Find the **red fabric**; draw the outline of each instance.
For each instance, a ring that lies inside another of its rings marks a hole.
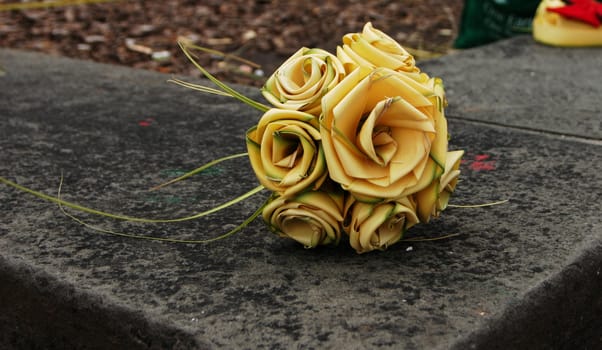
[[[566,6],[554,8],[548,7],[547,10],[551,12],[557,13],[569,19],[580,21],[591,25],[596,28],[600,27],[602,15],[602,3],[592,0],[571,0]]]

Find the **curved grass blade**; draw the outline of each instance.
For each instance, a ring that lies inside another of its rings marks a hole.
[[[161,223],[180,222],[192,220],[203,217],[221,210],[244,200],[258,193],[264,189],[264,186],[259,186],[242,195],[213,208],[190,216],[172,219],[153,219],[133,217],[119,214],[114,214],[90,208],[39,192],[13,182],[3,177],[0,177],[0,182],[17,189],[35,196],[42,199],[80,211],[96,215],[123,221],[147,223]],[[62,175],[61,177],[61,184],[62,182]]]
[[[250,106],[259,110],[259,111],[266,112],[270,107],[249,98],[230,87],[222,82],[211,74],[198,63],[193,56],[193,55],[189,50],[190,48],[195,49],[204,49],[197,46],[189,44],[179,41],[178,43],[184,53],[187,57],[195,66],[201,73],[225,92],[229,93],[233,97]]]
[[[233,97],[232,95],[228,93],[221,90],[216,89],[205,86],[187,82],[176,78],[172,78],[174,79],[169,79],[168,82],[174,83],[181,86],[194,90],[200,91],[201,92],[213,94],[222,96]]]
[[[238,158],[243,157],[248,155],[248,153],[240,153],[220,158],[212,161],[183,175],[177,178],[171,180],[165,183],[153,187],[148,191],[154,191],[166,186],[185,179],[196,174],[205,170],[223,161]]]
[[[492,206],[503,204],[509,202],[509,199],[505,199],[507,200],[503,200],[495,202],[481,204],[469,205],[460,205],[448,204],[448,207],[451,208],[478,208]]]
[[[430,238],[418,237],[406,238],[399,240],[402,242],[417,242],[436,241],[446,239],[454,237],[461,235],[461,233],[454,233],[456,234],[451,234],[435,237]]]
[[[251,222],[261,214],[268,201],[266,200],[256,211],[239,225],[233,229],[219,236],[213,238],[201,240],[177,239],[178,238],[161,237],[145,235],[139,235],[113,231],[89,224],[71,214],[67,213],[63,205],[59,203],[58,205],[62,213],[76,222],[92,230],[103,233],[126,238],[137,239],[170,243],[191,244],[204,244],[220,240],[228,237],[240,231],[250,224]],[[60,188],[59,193],[56,198],[60,198]]]
[[[217,56],[222,57],[226,59],[231,59],[250,66],[254,68],[259,68],[262,67],[258,64],[249,60],[243,58],[236,55],[225,53],[221,51],[204,47],[198,46],[186,41],[181,40],[184,44],[197,50],[201,51]]]

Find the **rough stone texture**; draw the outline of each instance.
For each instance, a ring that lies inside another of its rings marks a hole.
[[[546,46],[534,43],[533,39],[527,35],[490,45],[467,50],[422,64],[420,67],[431,74],[443,77],[450,104],[448,114],[464,119],[549,132],[564,135],[573,135],[600,140],[602,136],[602,123],[600,103],[600,82],[602,78],[602,55],[599,48],[562,48]]]
[[[306,250],[293,242],[273,236],[259,219],[235,236],[206,245],[168,244],[116,237],[89,230],[64,215],[53,205],[2,185],[0,195],[0,348],[297,348],[502,348],[597,348],[602,346],[602,275],[602,229],[599,216],[602,156],[599,130],[570,123],[599,123],[600,108],[593,103],[602,93],[602,87],[591,82],[583,92],[584,109],[574,109],[569,118],[555,102],[534,92],[529,84],[504,82],[513,75],[500,76],[489,74],[490,69],[477,70],[469,78],[465,73],[469,68],[501,65],[511,52],[515,71],[554,72],[567,65],[583,76],[598,66],[572,67],[578,51],[583,62],[597,62],[602,50],[561,50],[549,63],[533,65],[550,50],[520,38],[483,48],[487,55],[474,50],[425,64],[426,70],[443,76],[450,91],[451,148],[466,148],[462,179],[452,203],[459,204],[511,200],[504,205],[472,209],[451,208],[431,224],[411,229],[411,235],[424,236],[459,233],[458,237],[442,241],[398,244],[387,251],[358,255],[347,246]],[[243,132],[259,118],[259,113],[230,99],[200,94],[165,82],[168,77],[159,74],[0,49],[0,61],[8,73],[0,79],[0,175],[49,194],[57,194],[60,172],[64,172],[63,198],[99,209],[146,217],[177,217],[204,210],[257,186],[245,158],[222,163],[217,168],[154,193],[147,188],[217,157],[245,151]],[[177,224],[144,225],[123,223],[76,213],[89,223],[118,231],[190,239],[209,238],[225,232],[254,211],[266,193],[210,217]],[[486,112],[469,112],[467,95],[478,92],[476,106],[489,106],[502,99],[511,105],[527,104],[526,95],[548,107],[547,113],[531,113],[533,107],[515,109],[492,121]],[[477,91],[473,79],[487,86],[498,84],[505,88],[498,95]],[[551,79],[546,92],[563,91],[565,80]],[[241,88],[245,94],[259,99],[257,90]]]

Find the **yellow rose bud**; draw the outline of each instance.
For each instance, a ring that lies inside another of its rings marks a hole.
[[[321,136],[319,132],[317,118],[311,114],[295,111],[275,109],[270,109],[263,115],[258,124],[247,132],[247,147],[251,165],[260,183],[267,188],[282,195],[289,196],[307,189],[318,189],[327,177],[326,167],[322,147],[320,143]]]
[[[338,244],[340,238],[343,204],[343,197],[342,193],[319,191],[308,191],[293,197],[278,197],[269,203],[264,209],[262,213],[263,218],[275,232],[284,237],[288,237],[302,244],[307,248],[312,248],[319,245]]]
[[[321,49],[314,49],[302,48],[280,66],[267,81],[262,89],[263,96],[273,105],[278,108],[303,111],[318,116],[321,112],[321,106],[320,99],[345,77],[345,69],[337,57]]]
[[[415,66],[415,58],[409,53],[398,43],[386,34],[379,30],[374,28],[369,21],[364,27],[362,33],[352,33],[346,34],[343,38],[343,45],[337,48],[337,56],[343,63],[347,72],[349,73],[359,66],[365,67],[371,69],[379,67],[388,68],[397,71],[401,71],[411,73],[419,73],[419,68]]]
[[[331,178],[355,196],[367,200],[405,197],[426,187],[442,173],[447,145],[447,127],[443,111],[443,98],[440,80],[432,79],[423,84],[403,74],[384,68],[373,70],[359,68],[349,75],[322,99],[323,112],[320,129],[326,161]]]
[[[349,240],[352,247],[359,253],[363,253],[375,250],[383,250],[401,239],[406,230],[419,222],[418,218],[415,212],[415,205],[410,197],[406,197],[393,201],[376,203],[376,204],[357,201],[351,196],[347,200],[345,207],[345,218],[344,229],[349,235]]]
[[[460,172],[459,167],[464,151],[460,150],[447,152],[445,164],[445,170],[441,177],[435,180],[427,187],[414,195],[417,205],[417,212],[421,222],[428,223],[431,217],[438,217],[442,211],[446,208],[451,195],[455,190]]]

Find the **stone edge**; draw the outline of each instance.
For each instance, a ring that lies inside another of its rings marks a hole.
[[[602,347],[602,277],[602,240],[596,240],[582,250],[579,256],[569,261],[559,272],[544,280],[519,299],[509,304],[500,314],[486,322],[475,331],[459,339],[450,348],[455,350],[470,349],[597,349]]]
[[[207,344],[201,343],[195,336],[180,329],[168,326],[164,320],[159,320],[141,311],[128,308],[96,293],[91,293],[49,274],[41,269],[32,267],[23,261],[10,260],[0,255],[0,334],[0,343],[4,349],[64,349],[75,348],[98,349],[120,348],[133,349],[183,349],[212,348]]]

